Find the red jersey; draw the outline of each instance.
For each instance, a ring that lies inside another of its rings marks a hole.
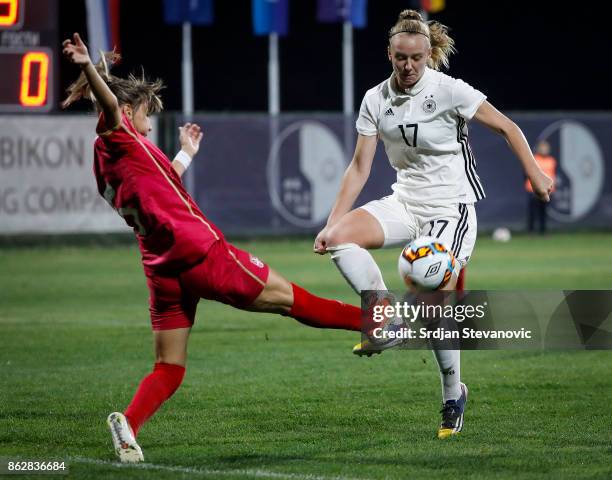
[[[164,153],[145,137],[137,132],[128,117],[122,114],[121,124],[113,130],[107,130],[102,113],[95,132],[99,135],[94,144],[94,171],[99,192],[136,233],[145,268],[162,273],[182,271],[202,261],[212,244],[223,237],[221,231],[207,219],[184,188],[179,176]]]

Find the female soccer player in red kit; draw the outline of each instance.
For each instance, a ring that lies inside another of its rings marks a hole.
[[[122,79],[109,74],[106,59],[94,66],[79,35],[75,33],[73,39],[63,41],[63,55],[82,70],[79,79],[70,86],[64,107],[83,97],[92,99],[99,113],[94,150],[94,170],[99,192],[134,230],[139,244],[150,294],[150,309],[156,356],[153,372],[144,378],[124,413],[112,412],[107,419],[116,452],[122,462],[143,462],[142,452],[136,440],[140,426],[179,388],[185,373],[187,343],[199,298],[213,299],[245,310],[276,313],[290,316],[308,326],[360,331],[360,308],[337,301],[320,298],[289,282],[256,257],[229,244],[220,230],[205,217],[183,186],[180,177],[198,149],[202,134],[198,125],[186,124],[180,134],[182,149],[172,163],[146,136],[151,129],[149,115],[161,111],[162,104],[158,94],[162,84],[131,76]],[[106,54],[110,60],[118,60],[118,55]]]

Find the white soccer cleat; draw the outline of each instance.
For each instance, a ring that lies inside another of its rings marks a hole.
[[[112,412],[107,419],[107,423],[111,432],[114,449],[118,457],[122,463],[138,463],[144,461],[142,450],[135,440],[132,430],[127,421],[126,417],[121,412]]]

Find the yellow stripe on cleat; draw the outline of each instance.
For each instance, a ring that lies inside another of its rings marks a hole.
[[[365,355],[369,357],[375,354],[380,354],[382,350],[378,349],[371,349],[369,342],[361,342],[354,346],[352,352],[357,355],[361,356]]]
[[[454,435],[457,435],[461,432],[455,432],[451,429],[445,428],[447,429],[439,429],[438,432],[437,438],[440,439],[445,439],[450,437]]]

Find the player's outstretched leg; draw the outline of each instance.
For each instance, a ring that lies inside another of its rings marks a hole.
[[[317,328],[340,329],[355,331],[361,331],[361,308],[336,300],[326,299],[312,294],[298,285],[291,283],[271,268],[265,287],[247,310],[276,313],[291,317],[306,325]]]
[[[274,313],[292,317],[304,324],[317,328],[342,329],[354,331],[360,331],[361,308],[340,301],[321,298],[290,282],[255,256],[224,241],[219,241],[211,248],[205,260],[182,274],[180,278],[182,288],[194,297],[205,298],[219,301],[243,310]]]

